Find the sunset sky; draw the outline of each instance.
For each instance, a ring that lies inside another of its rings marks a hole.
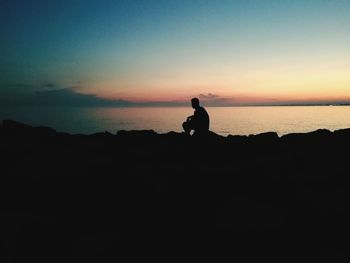
[[[0,103],[28,103],[40,97],[53,103],[59,101],[87,101],[92,104],[96,101],[101,104],[114,100],[121,105],[131,102],[135,105],[146,103],[152,104],[177,105],[195,96],[214,106],[262,104],[350,102],[350,0],[283,0],[181,1],[135,1],[102,1],[76,0],[64,1],[6,0],[0,2],[1,37],[0,48]]]

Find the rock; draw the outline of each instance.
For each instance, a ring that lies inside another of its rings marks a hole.
[[[2,122],[2,126],[3,132],[4,134],[12,136],[17,135],[25,135],[30,133],[32,129],[32,126],[28,125],[18,122],[11,120],[3,120]]]
[[[248,136],[242,135],[229,135],[226,137],[229,142],[235,142],[240,143],[248,141]]]
[[[39,126],[41,127],[34,127],[32,131],[33,134],[40,137],[52,137],[56,135],[57,134],[56,130],[53,129],[49,127]]]
[[[112,138],[114,135],[111,133],[107,131],[103,132],[100,132],[89,135],[91,136],[89,137],[98,138],[96,139],[101,138],[101,139],[104,138],[102,139]]]
[[[286,142],[298,142],[313,141],[320,140],[328,138],[332,136],[332,132],[326,129],[320,129],[318,130],[306,133],[293,133],[285,135],[282,136],[281,139]]]
[[[224,139],[226,137],[216,134],[215,132],[209,131],[209,137],[208,135],[209,139],[220,140]]]
[[[118,136],[139,138],[141,137],[145,138],[146,137],[150,137],[158,135],[154,130],[129,130],[131,131],[123,130],[119,130],[116,135]]]
[[[204,140],[181,133],[173,132],[158,134],[152,130],[138,131],[121,131],[114,135],[107,132],[85,135],[58,133],[47,127],[36,128],[12,121],[5,121],[0,127],[0,132],[6,130],[7,135],[0,135],[2,156],[0,183],[2,198],[6,203],[6,207],[0,209],[0,214],[5,223],[0,225],[0,241],[10,255],[7,261],[14,259],[19,262],[31,259],[41,262],[60,262],[72,257],[78,261],[102,261],[92,256],[104,255],[103,261],[123,261],[122,255],[130,261],[152,260],[161,253],[159,262],[169,261],[178,262],[189,257],[177,245],[186,246],[193,256],[189,262],[204,261],[208,259],[218,262],[256,262],[275,254],[278,262],[295,254],[291,262],[301,261],[305,251],[309,253],[308,261],[331,261],[335,258],[348,262],[347,246],[342,240],[350,235],[349,220],[350,185],[348,156],[350,129],[336,131],[320,130],[308,133],[287,135],[280,138],[273,132],[249,136],[221,136],[211,132]],[[320,251],[327,251],[328,257],[324,260],[324,254],[318,257]],[[219,260],[231,255],[236,257],[232,260]],[[193,243],[200,247],[201,251],[193,250]],[[274,241],[270,244],[266,238],[272,236]],[[241,255],[243,260],[237,259],[237,254]],[[49,140],[40,140],[52,135]],[[169,255],[179,257],[174,260]],[[143,253],[131,253],[137,250]],[[246,259],[251,254],[253,258]]]
[[[279,138],[277,133],[275,132],[267,132],[263,133],[255,135],[249,135],[248,138],[256,141],[263,142],[269,142],[277,140]]]
[[[335,130],[334,133],[334,135],[339,136],[345,137],[345,136],[350,138],[350,128],[346,128],[346,129]]]

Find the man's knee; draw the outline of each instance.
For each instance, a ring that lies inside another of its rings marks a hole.
[[[183,123],[182,126],[185,132],[186,133],[190,133],[191,129],[191,126],[189,122],[187,121]]]

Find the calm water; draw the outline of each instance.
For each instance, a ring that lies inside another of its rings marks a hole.
[[[193,114],[193,110],[189,107],[179,108],[164,107],[150,108],[50,108],[32,108],[0,109],[0,119],[8,118],[38,126],[39,125],[49,126],[54,128],[59,131],[88,134],[101,131],[108,131],[114,133],[118,130],[147,129],[152,129],[160,133],[165,133],[171,131],[181,131],[181,126],[186,117]],[[333,130],[350,127],[350,106],[293,106],[289,107],[285,106],[281,107],[273,106],[275,107],[208,107],[207,110],[211,118],[211,130],[222,135],[234,134],[241,135],[256,134],[269,131],[275,131],[280,135],[295,132],[307,132],[322,128]]]

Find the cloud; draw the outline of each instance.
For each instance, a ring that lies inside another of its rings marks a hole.
[[[2,89],[0,93],[0,104],[7,107],[30,106],[73,106],[96,107],[124,107],[133,106],[135,103],[121,99],[116,99],[114,100],[105,98],[101,98],[93,94],[86,94],[79,92],[83,87],[79,86],[63,87],[53,82],[48,81],[44,81],[38,84],[26,83],[21,83],[21,82],[9,84],[7,89]]]
[[[78,93],[74,88],[62,88],[60,89],[49,90],[41,91],[37,91],[35,98],[36,102],[42,105],[68,106],[80,106],[93,107],[120,106],[118,107],[125,106],[132,106],[130,101],[122,100],[111,100],[97,97],[96,95]]]
[[[201,99],[208,100],[216,99],[220,97],[221,96],[212,93],[208,93],[206,94],[200,94],[197,96]]]
[[[158,107],[167,106],[171,107],[182,106],[190,106],[189,101],[159,101],[137,102],[121,99],[111,99],[101,98],[96,95],[90,94],[83,94],[78,92],[77,88],[71,87],[69,88],[64,88],[51,90],[39,91],[36,92],[35,100],[37,104],[43,105],[62,106],[72,106],[95,107]]]
[[[206,93],[208,94],[200,94],[197,96],[200,100],[203,105],[206,106],[232,106],[234,101],[233,98],[227,97],[223,97],[219,95],[211,93]]]
[[[15,84],[9,86],[16,88],[31,88],[34,86],[30,84],[19,83],[15,83]]]
[[[202,105],[207,106],[225,106],[223,107],[230,106],[256,106],[271,105],[278,104],[278,99],[274,98],[267,98],[256,96],[241,94],[235,96],[227,97],[212,93],[208,93],[204,94],[200,94],[197,96],[200,100]]]
[[[31,106],[37,107],[44,106],[82,107],[143,107],[166,106],[172,106],[170,107],[190,105],[188,101],[158,101],[138,102],[122,99],[115,99],[101,98],[94,94],[86,94],[79,92],[84,88],[80,86],[70,87],[62,87],[52,82],[45,81],[38,85],[27,84],[23,83],[16,83],[9,86],[12,87],[11,92],[0,92],[0,105],[8,107]]]
[[[143,101],[145,102],[126,100],[121,98],[115,99],[101,98],[94,94],[85,94],[80,92],[84,88],[80,86],[72,87],[63,87],[51,82],[44,82],[36,86],[29,84],[17,83],[10,86],[14,88],[13,91],[7,93],[2,91],[0,95],[0,105],[7,107],[31,106],[36,107],[45,106],[80,107],[167,107],[172,107],[183,106],[190,107],[190,98],[170,101]],[[213,93],[202,93],[197,95],[200,101],[203,106],[240,106],[284,105],[297,105],[327,103],[324,101],[293,101],[281,100],[273,97],[267,98],[241,94],[236,94],[236,96],[223,96]],[[348,100],[335,100],[334,102],[348,103]]]
[[[47,88],[54,89],[59,87],[55,84],[51,82],[47,81],[43,83],[42,86],[43,88]]]

